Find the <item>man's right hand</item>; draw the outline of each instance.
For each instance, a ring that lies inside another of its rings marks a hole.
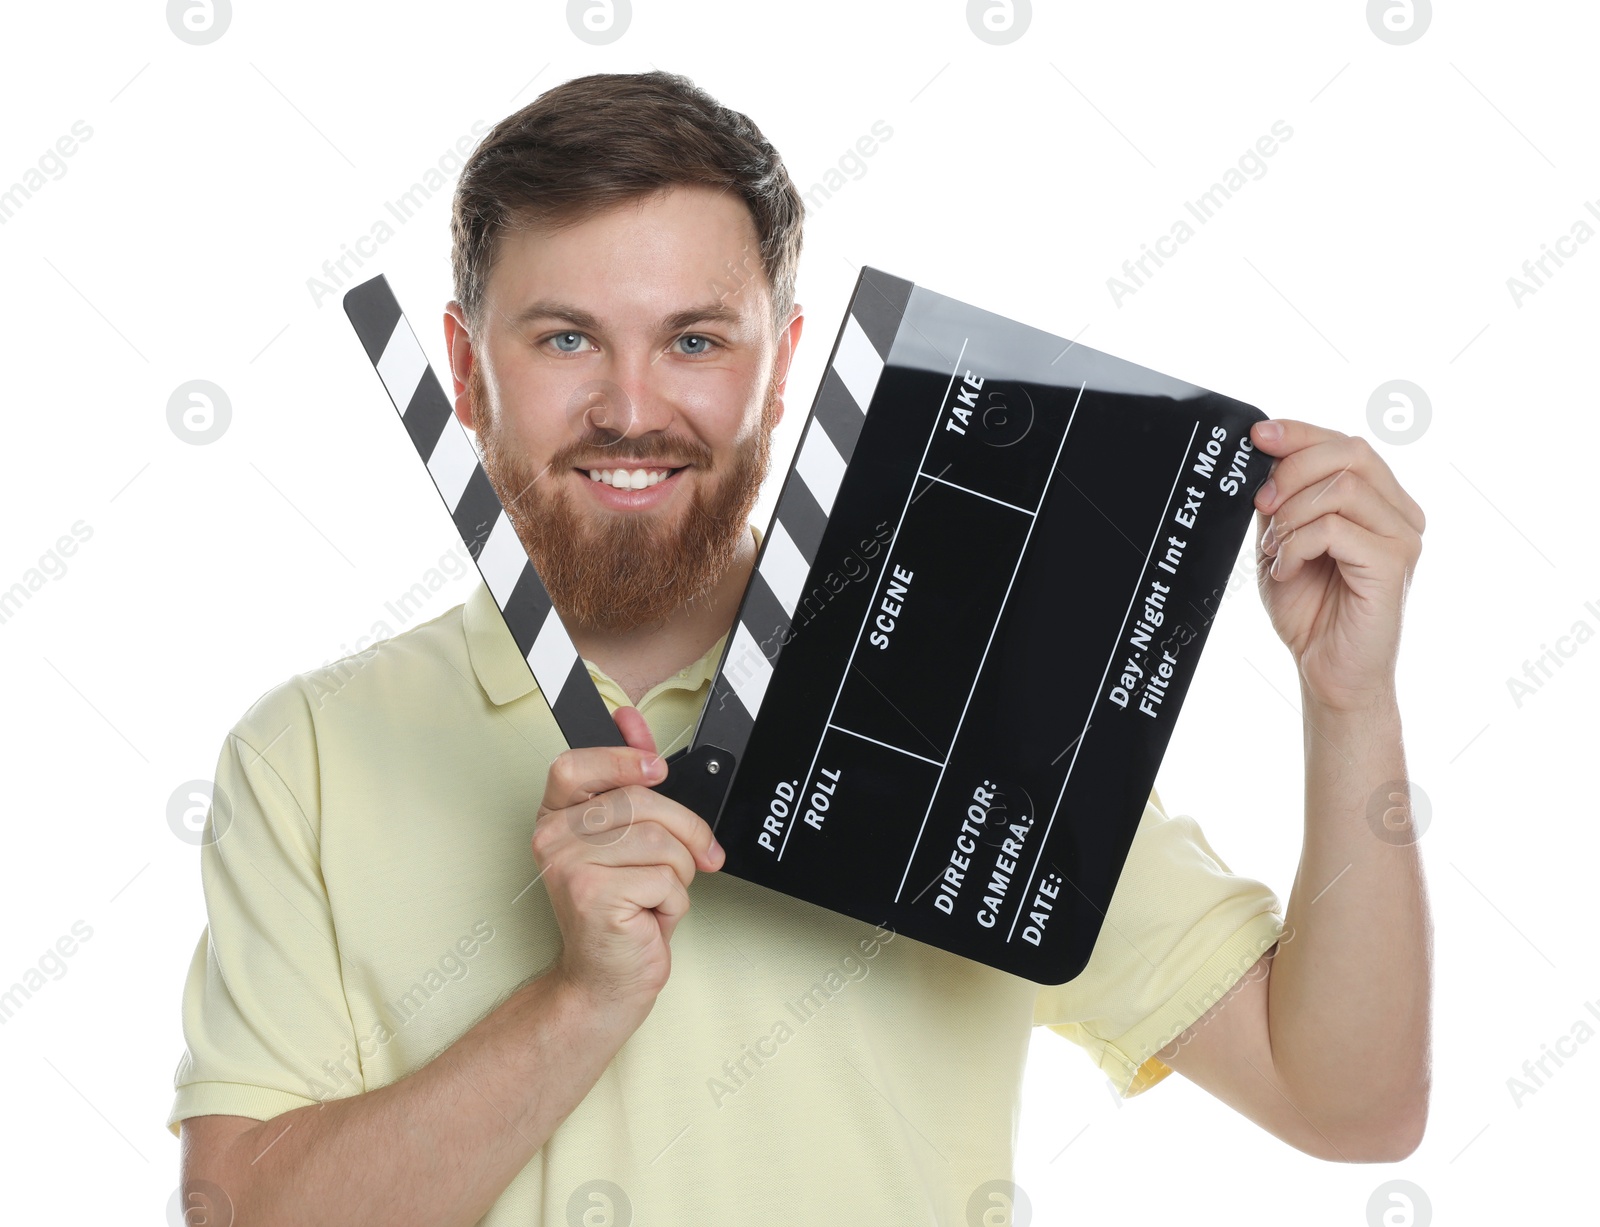
[[[669,939],[691,904],[687,891],[697,869],[714,871],[723,865],[726,856],[703,818],[652,789],[667,773],[642,714],[625,706],[613,713],[627,746],[570,748],[552,760],[532,839],[533,856],[541,872],[564,941],[553,972],[600,1008],[637,1014],[634,1026],[648,1013],[670,972]]]

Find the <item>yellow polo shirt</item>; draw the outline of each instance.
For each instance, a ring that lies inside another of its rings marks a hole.
[[[558,1227],[611,1204],[609,1222],[625,1222],[618,1191],[635,1223],[932,1223],[966,1227],[969,1199],[983,1183],[1011,1178],[1021,1080],[1031,1027],[1044,1024],[1081,1046],[1126,1096],[1138,1093],[1171,1072],[1152,1055],[1195,1020],[1279,938],[1281,905],[1266,885],[1231,873],[1189,816],[1166,814],[1152,793],[1087,970],[1064,986],[1044,987],[721,873],[696,874],[689,912],[672,937],[672,974],[650,1013],[586,1096],[480,1220],[483,1227]],[[275,685],[240,718],[222,745],[201,868],[207,915],[182,996],[184,1039],[167,1126],[200,1114],[261,1118],[386,1085],[432,1061],[514,988],[556,958],[561,936],[528,846],[549,763],[566,745],[483,584],[462,605],[354,656]],[[651,689],[638,705],[664,753],[684,744],[707,693],[722,640],[695,664]],[[619,686],[590,664],[609,708],[628,703]]]

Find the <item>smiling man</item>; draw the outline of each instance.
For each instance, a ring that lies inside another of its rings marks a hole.
[[[792,301],[777,304],[749,272],[760,240],[749,206],[727,188],[682,183],[623,204],[593,201],[588,216],[544,220],[525,214],[498,241],[493,274],[484,285],[471,278],[473,237],[461,257],[465,286],[445,317],[446,338],[458,383],[466,382],[465,424],[476,431],[489,475],[581,653],[616,679],[632,701],[668,672],[700,656],[727,631],[753,567],[758,546],[748,521],[769,468],[772,431],[783,414],[782,388],[804,318]]]
[[[183,1140],[185,1197],[212,1222],[320,1224],[939,1223],[1022,1221],[1012,1169],[1023,1067],[1033,1027],[1044,1025],[1082,1047],[1121,1096],[1140,1094],[1176,1069],[1290,1145],[1332,1161],[1398,1160],[1416,1147],[1427,1111],[1430,971],[1421,873],[1407,828],[1394,670],[1404,593],[1421,544],[1422,513],[1367,444],[1299,421],[1257,424],[1252,438],[1278,462],[1256,500],[1261,595],[1299,670],[1306,732],[1305,845],[1287,915],[1268,886],[1230,871],[1192,819],[1149,800],[1088,967],[1066,985],[1041,986],[728,876],[709,825],[651,787],[693,728],[761,542],[751,523],[803,318],[794,296],[803,207],[780,159],[755,126],[679,77],[658,72],[567,81],[500,123],[471,157],[455,193],[454,295],[444,318],[458,417],[477,434],[487,471],[628,745],[569,749],[484,585],[458,607],[387,642],[322,705],[317,670],[275,685],[240,718],[224,744],[201,864],[209,923],[195,950],[182,1006],[186,1043],[167,1126]],[[1054,701],[1047,677],[1018,703]]]

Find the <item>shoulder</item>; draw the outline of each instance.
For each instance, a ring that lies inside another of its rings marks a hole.
[[[281,684],[280,688],[295,688],[321,719],[355,717],[360,710],[376,705],[386,705],[437,689],[442,677],[457,684],[474,682],[465,639],[462,604],[457,604],[434,618],[396,634],[383,622],[375,622],[370,632],[355,641],[354,650],[315,669],[306,670]]]
[[[343,656],[281,680],[262,693],[236,721],[229,733],[254,760],[265,760],[301,798],[302,787],[319,768],[324,750],[350,747],[351,742],[391,736],[421,713],[448,688],[477,687],[462,628],[463,605],[458,604],[432,619],[393,635],[380,621]]]

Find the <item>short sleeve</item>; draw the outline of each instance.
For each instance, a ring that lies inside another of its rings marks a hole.
[[[358,1044],[344,992],[338,939],[320,867],[320,820],[315,731],[309,707],[297,679],[266,693],[230,732],[220,754],[199,858],[208,921],[194,952],[182,995],[182,1023],[186,1049],[174,1076],[175,1099],[166,1124],[175,1136],[185,1117],[224,1113],[266,1120],[295,1108],[361,1092]]]
[[[1261,882],[1234,874],[1209,845],[1197,822],[1186,814],[1168,815],[1152,790],[1094,948],[1083,972],[1063,985],[1041,987],[1035,999],[1034,1021],[1079,1044],[1125,1098],[1141,1093],[1172,1072],[1156,1055],[1197,1019],[1271,948],[1284,928],[1278,897]]]

